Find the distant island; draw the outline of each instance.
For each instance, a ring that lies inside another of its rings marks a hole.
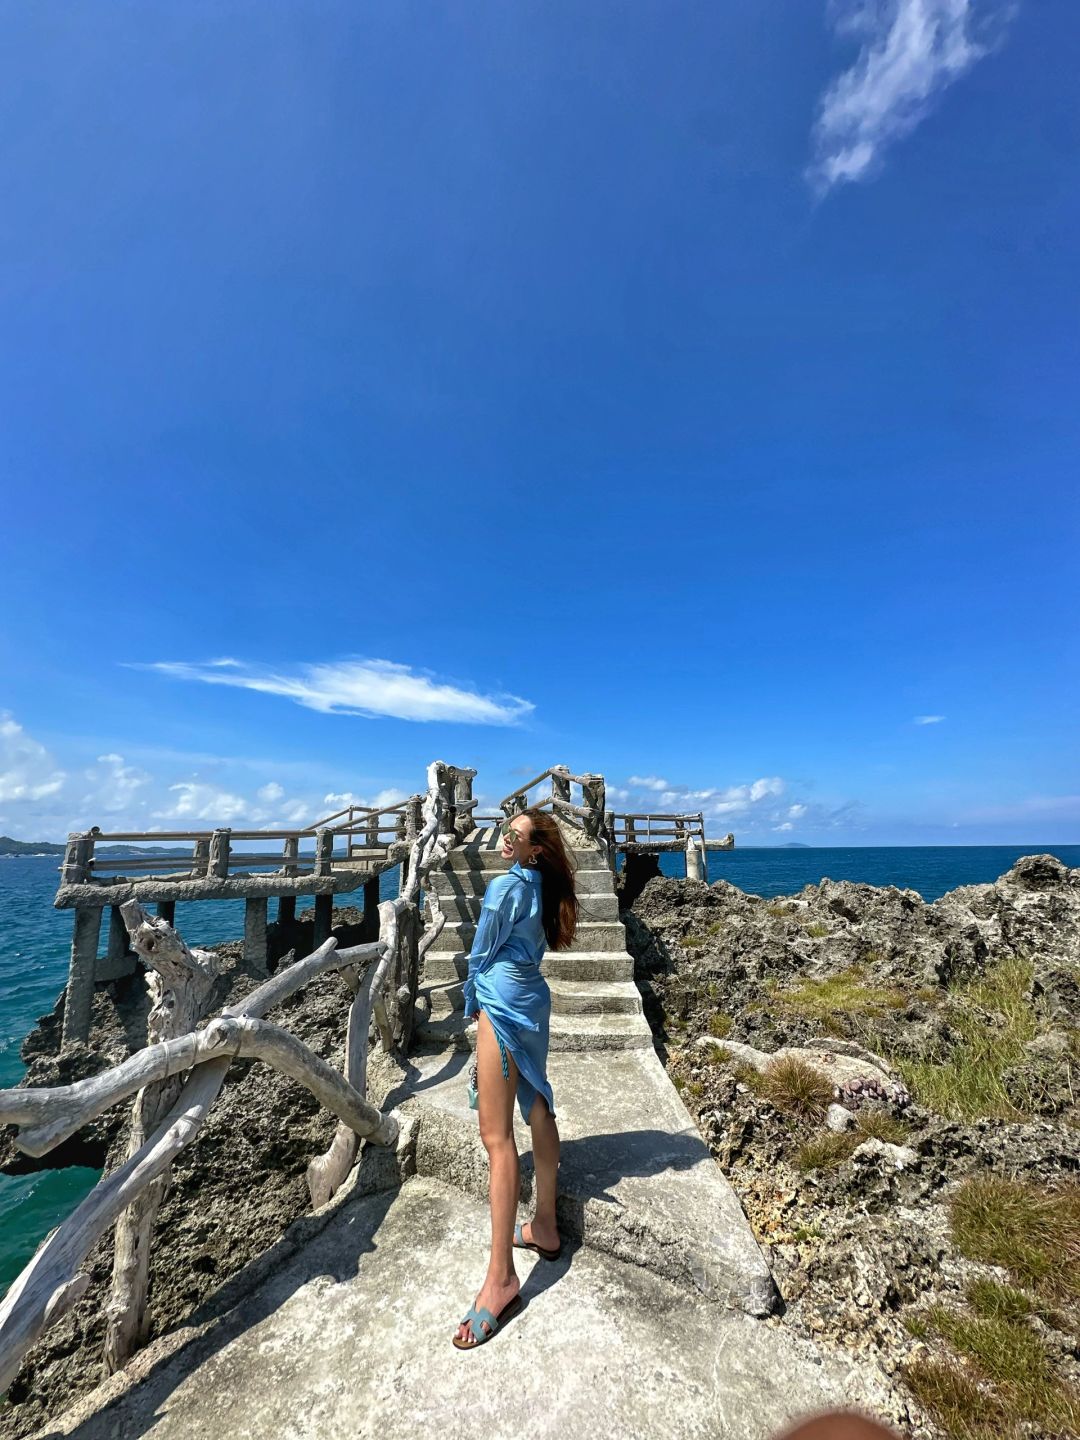
[[[95,847],[95,857],[125,858],[148,857],[190,857],[190,850],[182,848],[153,846],[141,847],[121,844]],[[16,840],[7,836],[0,836],[0,857],[63,856],[66,846],[51,842],[28,842]]]

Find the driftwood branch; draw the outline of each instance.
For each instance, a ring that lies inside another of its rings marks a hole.
[[[147,1038],[151,1045],[189,1032],[201,1017],[221,967],[217,955],[203,951],[193,953],[168,921],[152,916],[133,900],[120,907],[132,948],[148,967],[147,985],[152,1003],[147,1022]],[[111,1297],[106,1307],[108,1321],[104,1346],[104,1373],[114,1374],[146,1338],[149,1323],[147,1307],[151,1234],[158,1209],[167,1190],[171,1174],[165,1169],[118,1219],[115,1232]],[[127,1153],[131,1157],[141,1149],[149,1133],[176,1102],[181,1083],[177,1075],[169,1074],[140,1090],[133,1107]]]

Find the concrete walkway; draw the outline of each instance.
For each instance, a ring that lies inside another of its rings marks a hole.
[[[524,1309],[494,1340],[472,1352],[458,1352],[449,1341],[471,1299],[487,1261],[487,1208],[446,1184],[416,1176],[394,1191],[354,1199],[339,1208],[325,1229],[236,1306],[194,1333],[184,1348],[155,1363],[155,1346],[135,1360],[129,1378],[116,1377],[46,1433],[86,1440],[193,1440],[200,1435],[225,1434],[236,1440],[415,1440],[426,1435],[514,1440],[522,1436],[583,1440],[765,1440],[798,1415],[845,1405],[874,1409],[874,1397],[862,1374],[840,1359],[825,1360],[771,1322],[761,1323],[697,1297],[645,1270],[583,1247],[569,1251],[555,1264],[522,1254]]]
[[[492,866],[493,836],[485,831],[455,852],[436,881],[455,926],[442,948],[429,953],[425,992],[431,1009],[404,1077],[395,1067],[383,1105],[401,1111],[404,1136],[396,1154],[369,1146],[345,1193],[225,1288],[197,1323],[152,1345],[47,1433],[99,1440],[151,1435],[162,1440],[191,1440],[209,1430],[257,1440],[352,1440],[358,1436],[414,1440],[430,1426],[444,1437],[532,1436],[763,1440],[799,1414],[845,1405],[879,1410],[881,1376],[796,1340],[769,1316],[779,1302],[770,1273],[733,1191],[712,1158],[655,1054],[632,976],[610,872],[596,853],[579,855],[579,883],[590,919],[574,950],[544,960],[553,994],[553,1042],[549,1066],[562,1142],[558,1218],[565,1254],[555,1265],[516,1251],[527,1307],[502,1333],[474,1352],[454,1350],[450,1338],[483,1281],[488,1256],[487,1159],[465,1090],[470,1038],[460,1009],[465,949]],[[529,1132],[514,1115],[522,1168],[522,1220],[529,1218],[533,1174]]]

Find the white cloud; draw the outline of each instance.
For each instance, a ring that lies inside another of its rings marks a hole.
[[[937,724],[942,722],[947,718],[942,715],[921,715],[913,717],[913,723],[921,726]]]
[[[258,789],[256,793],[259,800],[267,804],[273,804],[283,799],[285,792],[283,788],[279,783],[272,781]]]
[[[40,801],[56,795],[61,789],[66,778],[64,771],[58,768],[45,747],[28,735],[9,712],[0,712],[0,803],[11,804]]]
[[[789,832],[793,830],[793,825],[789,820],[788,822],[784,822],[773,827],[774,831],[781,832]]]
[[[660,792],[668,789],[668,782],[664,779],[653,776],[630,776],[626,785],[639,789]]]
[[[788,815],[792,820],[797,819],[806,814],[807,806],[801,803],[795,803],[788,807]]]
[[[92,788],[81,798],[81,807],[88,812],[97,811],[104,815],[130,814],[138,803],[138,792],[150,783],[151,777],[145,772],[126,763],[124,757],[114,752],[97,757],[96,766],[85,772],[85,778]]]
[[[861,48],[851,67],[835,79],[823,95],[812,138],[813,158],[806,175],[821,194],[836,184],[870,178],[880,166],[882,153],[889,145],[909,134],[927,114],[936,96],[986,54],[1016,8],[1011,0],[834,0],[831,9],[837,32],[857,38]]]
[[[401,664],[382,660],[358,660],[300,665],[287,673],[230,659],[197,664],[168,661],[133,667],[153,670],[173,678],[247,689],[286,698],[304,707],[324,713],[371,717],[388,717],[420,722],[433,721],[512,726],[534,710],[532,703],[513,696],[488,696],[441,682]]]
[[[244,820],[253,821],[251,803],[243,797],[204,782],[187,781],[169,785],[169,793],[177,798],[172,804],[154,812],[154,818],[160,820],[206,821],[221,826]]]

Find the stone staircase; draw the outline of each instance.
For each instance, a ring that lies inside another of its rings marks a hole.
[[[571,950],[546,954],[541,968],[552,995],[549,1050],[642,1049],[652,1045],[618,912],[613,876],[600,849],[577,834],[568,837],[578,867],[576,884],[580,905],[578,932]],[[433,948],[428,952],[420,990],[422,1008],[430,1002],[430,1012],[418,1028],[418,1040],[424,1046],[465,1048],[475,1043],[475,1027],[464,1025],[463,983],[467,976],[467,961],[487,884],[508,867],[500,855],[500,836],[496,826],[475,831],[449,856],[445,867],[430,877],[431,887],[438,895],[448,921]]]

